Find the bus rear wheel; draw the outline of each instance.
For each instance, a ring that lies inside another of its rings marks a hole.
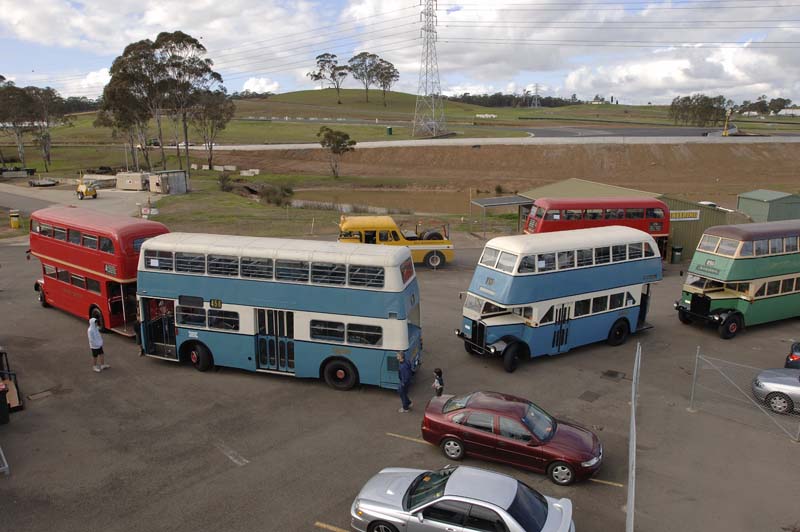
[[[610,346],[618,346],[624,343],[629,335],[630,328],[626,319],[619,319],[614,323],[609,332],[607,341]]]
[[[50,306],[48,303],[46,299],[46,295],[43,287],[39,287],[38,295],[38,299],[40,303],[43,308],[47,308]]]
[[[97,327],[100,332],[104,332],[106,331],[105,327],[102,313],[99,308],[93,307],[90,313],[90,318],[95,318]]]
[[[323,371],[323,378],[328,385],[336,390],[345,391],[352,389],[358,383],[358,377],[356,369],[351,362],[344,360],[332,360],[325,365]]]
[[[203,372],[212,368],[214,364],[213,360],[213,356],[209,350],[203,344],[193,344],[188,353],[188,357],[193,366],[199,371]]]
[[[442,267],[445,263],[445,258],[440,252],[436,251],[432,251],[426,255],[424,261],[426,266],[432,269],[436,269]]]
[[[737,315],[732,315],[727,317],[724,321],[718,328],[718,333],[722,339],[731,339],[742,329],[742,319]]]

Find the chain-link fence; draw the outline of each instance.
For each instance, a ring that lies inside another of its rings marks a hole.
[[[689,412],[702,411],[762,430],[788,437],[792,440],[800,442],[800,379],[796,370],[776,369],[766,369],[732,362],[703,355],[698,347],[695,363],[690,399]]]

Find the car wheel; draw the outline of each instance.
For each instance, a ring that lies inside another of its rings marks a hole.
[[[512,374],[517,368],[519,361],[519,356],[521,349],[520,342],[513,342],[504,349],[503,354],[503,363],[505,371]]]
[[[337,390],[344,391],[350,390],[357,384],[358,380],[357,372],[353,364],[345,360],[333,360],[326,364],[323,371],[323,376],[326,383],[331,387]]]
[[[680,322],[684,324],[692,324],[693,322],[692,318],[684,311],[679,309],[678,313],[678,317]]]
[[[787,414],[792,412],[794,407],[792,400],[784,394],[780,393],[772,393],[767,396],[765,401],[768,407],[774,412],[780,414]]]
[[[193,366],[199,371],[204,372],[214,367],[213,356],[209,350],[203,344],[194,344],[189,351],[189,359]]]
[[[436,251],[432,251],[426,255],[424,261],[426,266],[432,269],[436,269],[442,267],[445,263],[445,258],[440,252]]]
[[[370,523],[367,529],[370,532],[398,532],[396,527],[389,523],[380,521],[378,522]]]
[[[447,458],[454,460],[461,460],[464,455],[464,448],[462,443],[458,440],[454,438],[446,438],[441,442],[441,447],[444,454]]]
[[[718,328],[718,333],[722,339],[732,339],[742,329],[742,319],[737,315],[732,315],[727,317],[724,321]]]
[[[621,345],[626,341],[628,336],[629,336],[630,330],[628,323],[626,319],[619,319],[614,324],[610,330],[608,336],[607,343],[612,346],[617,346]]]
[[[105,332],[105,328],[104,323],[102,312],[97,307],[93,307],[90,313],[90,318],[95,318],[97,327],[100,332]]]
[[[47,308],[50,306],[47,302],[46,299],[46,295],[44,290],[41,286],[40,289],[38,293],[38,299],[42,307]]]
[[[570,484],[574,481],[575,475],[572,466],[564,462],[555,462],[550,465],[547,472],[548,476],[554,484],[565,486]]]

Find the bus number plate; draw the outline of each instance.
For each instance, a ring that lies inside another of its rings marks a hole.
[[[217,309],[221,309],[222,307],[222,300],[218,299],[211,299],[210,298],[209,303],[210,308]]]

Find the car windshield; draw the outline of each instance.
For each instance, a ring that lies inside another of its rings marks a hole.
[[[535,490],[518,481],[518,486],[516,496],[507,510],[508,512],[526,532],[540,532],[543,528],[547,519],[548,513],[548,504],[545,498]]]
[[[551,416],[534,404],[530,402],[527,412],[522,420],[540,441],[547,441],[551,439],[555,433],[556,426],[556,422]]]
[[[437,499],[443,496],[446,484],[449,478],[456,468],[446,468],[436,471],[429,471],[420,475],[413,481],[404,498],[404,506],[406,510],[412,509],[429,502]]]
[[[446,401],[443,407],[443,413],[447,413],[464,408],[469,400],[472,394],[466,394],[468,395],[456,396],[451,398]]]

